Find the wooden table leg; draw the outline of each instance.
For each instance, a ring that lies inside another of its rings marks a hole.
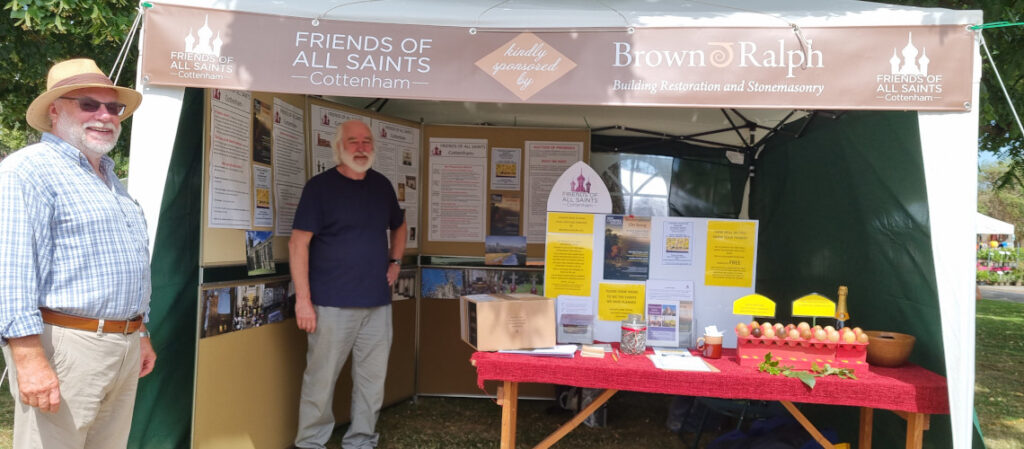
[[[907,423],[906,448],[909,449],[921,449],[923,444],[923,432],[928,426],[928,415],[921,413],[907,413],[906,419]]]
[[[796,407],[791,401],[779,401],[798,421],[819,444],[825,449],[834,449],[834,445],[823,436],[816,428]]]
[[[868,407],[860,407],[860,427],[858,449],[870,449],[872,444],[873,422],[873,409]]]
[[[501,436],[500,449],[515,449],[518,403],[518,382],[504,381],[503,385],[499,386],[498,397],[499,404],[502,406],[502,415]]]
[[[594,413],[598,408],[609,400],[618,390],[607,389],[600,393],[596,398],[580,411],[569,421],[564,424],[538,444],[534,449],[545,449],[549,448],[585,420],[590,415]]]

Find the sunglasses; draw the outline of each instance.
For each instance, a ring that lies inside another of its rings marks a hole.
[[[76,101],[80,109],[84,112],[91,113],[97,111],[101,105],[105,107],[107,112],[112,115],[119,116],[125,111],[127,105],[117,102],[109,102],[103,103],[90,97],[66,97],[62,96],[58,99],[72,100]]]

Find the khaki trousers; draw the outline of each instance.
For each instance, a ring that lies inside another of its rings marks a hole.
[[[20,449],[78,449],[123,448],[127,446],[140,368],[140,349],[138,332],[130,335],[91,332],[64,328],[44,324],[44,332],[40,335],[45,352],[60,381],[61,402],[58,413],[49,414],[24,404],[19,399],[17,374],[8,344],[3,346],[3,353],[9,369],[11,393],[15,401],[14,447]]]

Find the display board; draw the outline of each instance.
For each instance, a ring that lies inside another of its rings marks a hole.
[[[511,127],[427,125],[424,129],[422,161],[424,168],[422,227],[423,231],[422,254],[478,257],[484,257],[487,237],[526,237],[526,252],[529,259],[540,260],[544,253],[544,227],[548,194],[552,185],[565,169],[580,160],[588,161],[590,152],[590,138],[588,129],[555,129]]]
[[[206,89],[205,97],[202,230],[200,255],[202,267],[249,264],[250,271],[258,270],[262,274],[275,273],[274,263],[288,260],[287,240],[291,227],[291,219],[306,178],[306,147],[304,111],[306,107],[305,96],[213,89]]]

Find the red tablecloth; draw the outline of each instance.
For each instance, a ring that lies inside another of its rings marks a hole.
[[[946,378],[919,366],[909,364],[896,368],[872,367],[856,370],[857,380],[843,379],[833,376],[818,378],[812,391],[798,379],[759,373],[755,367],[740,367],[734,350],[724,350],[723,359],[707,360],[721,372],[700,372],[666,371],[655,368],[647,356],[628,356],[620,353],[616,362],[609,353],[602,359],[577,356],[571,359],[507,354],[492,352],[475,352],[472,357],[477,369],[478,384],[482,389],[485,381],[504,381],[542,383],[594,388],[695,396],[763,400],[782,400],[795,402],[855,406],[933,414],[949,414]]]

